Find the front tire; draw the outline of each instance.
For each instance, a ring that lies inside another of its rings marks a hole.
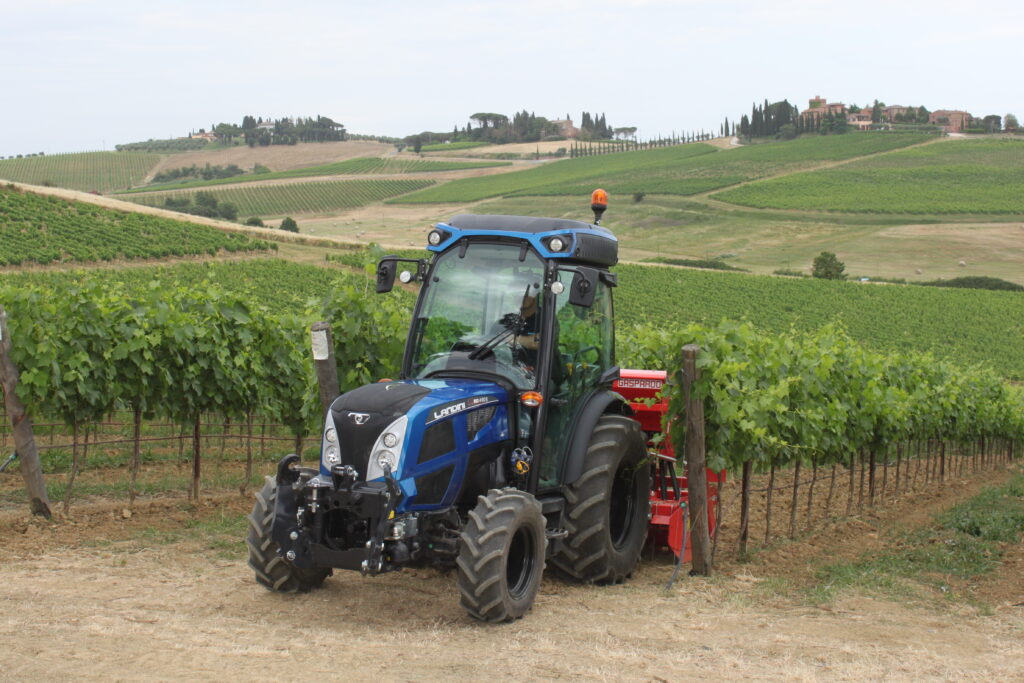
[[[572,578],[588,583],[617,584],[629,577],[635,568],[645,541],[649,521],[650,471],[645,440],[637,422],[624,416],[606,415],[600,418],[590,439],[581,478],[566,488],[566,506],[564,522],[568,535],[552,558],[553,564]]]
[[[460,536],[460,547],[457,562],[459,572],[458,585],[461,595],[461,604],[473,618],[488,622],[506,622],[522,617],[533,605],[543,574],[546,544],[545,521],[539,502],[531,495],[512,488],[490,490],[485,496],[479,496],[477,505],[469,514],[469,518]]]
[[[246,541],[249,551],[249,565],[255,572],[256,581],[270,590],[285,593],[307,592],[320,586],[332,570],[327,568],[304,569],[297,567],[278,554],[278,547],[271,537],[271,531],[274,517],[277,492],[277,482],[271,477],[267,477],[265,485],[257,494],[252,513],[248,516],[249,530]]]

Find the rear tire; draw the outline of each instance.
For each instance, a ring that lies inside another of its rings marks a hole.
[[[249,565],[255,572],[256,581],[270,590],[285,593],[307,592],[312,589],[318,588],[331,573],[330,568],[303,569],[295,566],[278,554],[278,545],[272,540],[271,532],[274,516],[277,491],[277,482],[271,477],[267,477],[265,485],[256,495],[256,500],[249,518],[249,531],[246,541],[249,551]]]
[[[566,506],[564,522],[568,534],[552,558],[553,564],[574,579],[588,583],[617,584],[629,577],[635,568],[645,541],[649,521],[650,471],[645,440],[637,422],[624,416],[606,415],[600,418],[590,439],[581,478],[566,488]]]
[[[461,595],[461,604],[474,619],[490,622],[506,622],[522,617],[533,605],[543,575],[546,544],[545,522],[539,502],[531,495],[512,488],[490,490],[485,496],[479,496],[477,505],[469,514],[469,518],[461,534],[458,560],[458,585]]]

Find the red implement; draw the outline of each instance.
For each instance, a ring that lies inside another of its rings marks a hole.
[[[666,380],[666,371],[622,369],[613,389],[629,401],[634,413],[633,418],[639,421],[648,438],[648,447],[655,464],[650,495],[651,511],[649,537],[657,547],[669,546],[684,562],[690,560],[690,535],[683,525],[688,516],[683,513],[688,501],[687,481],[683,461],[677,461],[667,431],[658,443],[657,436],[663,434],[662,420],[668,409],[668,398],[658,396]],[[708,521],[710,534],[715,534],[715,514],[718,501],[718,487],[725,483],[726,471],[719,472],[707,471],[708,489]]]

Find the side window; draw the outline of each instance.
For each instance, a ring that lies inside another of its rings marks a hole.
[[[604,283],[598,282],[593,305],[588,308],[571,305],[567,295],[559,296],[556,311],[556,325],[558,336],[558,353],[567,374],[572,375],[579,371],[591,374],[596,370],[596,378],[614,364],[614,331],[610,290]],[[567,290],[572,282],[572,273],[561,272],[560,277]]]
[[[599,379],[605,371],[614,365],[614,329],[612,321],[612,302],[610,290],[599,281],[593,305],[587,308],[572,305],[568,301],[568,295],[559,295],[556,300],[556,323],[557,343],[550,385],[552,394],[544,440],[545,456],[541,476],[541,486],[557,485],[574,424],[574,417],[584,401],[599,385]],[[572,283],[572,273],[558,274],[567,291]]]

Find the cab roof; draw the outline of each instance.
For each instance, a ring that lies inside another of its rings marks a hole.
[[[447,225],[468,231],[487,230],[515,232],[536,234],[537,233],[567,230],[594,230],[602,232],[610,232],[602,227],[581,221],[559,218],[506,215],[489,215],[462,214],[454,216]]]
[[[529,242],[543,258],[565,259],[583,264],[605,267],[617,264],[617,240],[611,231],[599,225],[569,219],[525,216],[460,214],[455,216],[446,223],[439,223],[434,226],[434,231],[439,233],[440,241],[436,244],[428,245],[428,250],[441,253],[464,239],[508,240]],[[561,248],[552,249],[560,243]]]

